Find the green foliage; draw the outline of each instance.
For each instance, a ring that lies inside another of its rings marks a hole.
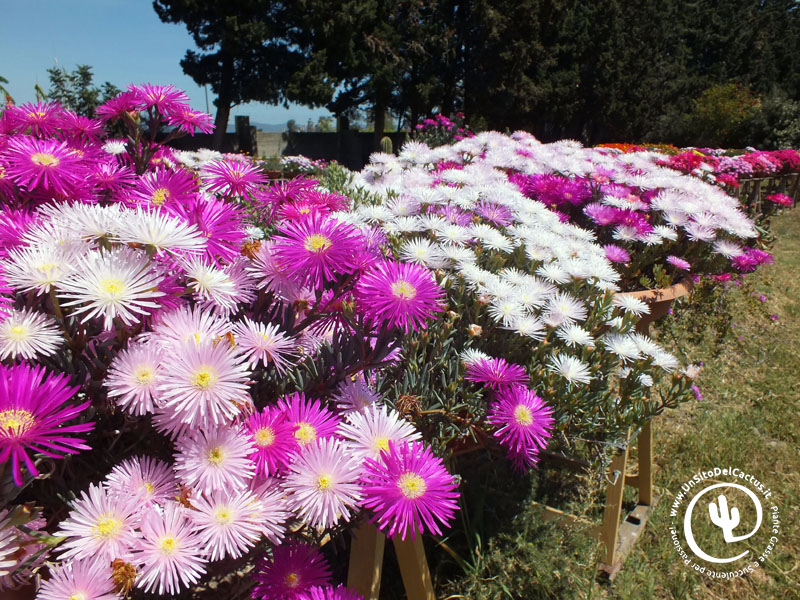
[[[93,117],[95,109],[101,104],[120,93],[119,89],[109,82],[105,82],[101,89],[93,85],[93,78],[92,67],[88,65],[78,65],[74,71],[70,72],[63,68],[54,67],[47,70],[50,81],[50,88],[48,94],[49,99],[58,101],[64,107],[82,116]]]

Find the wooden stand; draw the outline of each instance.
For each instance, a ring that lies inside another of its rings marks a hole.
[[[374,524],[365,521],[353,530],[347,585],[361,593],[366,600],[379,600],[383,560],[386,536],[377,529]],[[436,600],[421,535],[412,540],[410,536],[403,540],[398,537],[392,539],[394,544],[401,575],[408,600]]]
[[[608,484],[606,491],[604,511],[602,521],[594,525],[588,520],[542,504],[544,520],[588,525],[587,534],[603,543],[603,553],[599,567],[600,575],[612,582],[620,570],[623,563],[643,531],[657,501],[653,489],[652,476],[653,454],[652,421],[647,421],[635,439],[630,439],[611,462],[606,477]],[[638,501],[636,507],[622,520],[622,502],[625,485],[635,486],[638,491]],[[634,440],[638,445],[638,471],[632,474],[628,473],[629,449]]]

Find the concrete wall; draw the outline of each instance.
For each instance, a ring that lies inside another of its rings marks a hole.
[[[277,155],[279,156],[285,154],[284,151],[287,145],[287,141],[283,138],[284,134],[280,132],[265,132],[257,129],[255,138],[257,151],[258,156],[266,158]]]

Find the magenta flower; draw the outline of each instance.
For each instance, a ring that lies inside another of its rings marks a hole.
[[[475,210],[476,213],[485,219],[499,226],[508,226],[513,221],[513,213],[508,207],[490,202],[482,201]]]
[[[62,426],[65,422],[75,418],[90,405],[90,400],[76,406],[64,405],[76,394],[78,387],[68,387],[69,375],[53,375],[44,380],[45,370],[42,366],[32,367],[24,363],[10,366],[0,365],[0,464],[11,460],[14,482],[21,487],[23,480],[20,465],[24,463],[28,471],[38,477],[38,471],[29,453],[31,450],[52,458],[61,458],[66,454],[73,454],[90,448],[83,441],[66,434],[84,433],[93,429],[94,422]]]
[[[252,457],[256,466],[256,475],[262,477],[268,477],[283,471],[291,461],[297,448],[297,442],[294,436],[294,426],[286,420],[286,416],[279,410],[273,407],[265,407],[262,411],[252,414],[245,422],[245,426],[253,442],[256,452]]]
[[[135,202],[140,202],[147,206],[162,207],[172,212],[183,216],[187,207],[195,198],[198,191],[197,181],[189,171],[183,170],[172,171],[165,169],[158,169],[141,177],[135,189],[131,193],[131,199]]]
[[[793,206],[794,202],[792,198],[785,194],[779,193],[774,194],[765,196],[766,200],[778,205],[782,206],[787,207]]]
[[[679,270],[688,271],[691,269],[691,264],[687,261],[679,257],[672,255],[666,257],[666,262],[674,267]]]
[[[317,586],[325,586],[330,583],[331,571],[321,552],[317,547],[297,541],[290,541],[274,548],[271,557],[262,556],[257,563],[254,577],[256,581],[252,597],[261,600],[308,600],[310,588]]]
[[[206,571],[205,567],[204,548],[199,538],[193,531],[188,509],[175,502],[166,502],[162,511],[151,509],[144,513],[141,524],[142,539],[138,542],[138,551],[134,560],[140,565],[140,572],[135,585],[147,592],[153,591],[161,595],[167,593],[171,595],[176,594],[182,586],[187,587],[197,582]]]
[[[189,97],[182,91],[172,85],[160,85],[146,84],[138,85],[130,84],[126,87],[132,94],[139,110],[147,110],[153,108],[162,114],[178,112],[183,108],[182,105],[189,102]]]
[[[278,406],[294,429],[294,436],[301,448],[313,445],[319,439],[336,436],[338,426],[340,422],[337,416],[329,410],[321,406],[319,400],[306,399],[303,393],[296,393],[280,400]]]
[[[226,196],[234,196],[245,197],[258,191],[260,186],[267,183],[267,179],[259,168],[247,161],[239,159],[229,159],[209,163],[203,167],[202,173],[204,181],[209,192]]]
[[[598,225],[602,226],[607,225],[617,224],[620,211],[614,207],[597,203],[591,203],[584,207],[583,212]]]
[[[57,101],[30,103],[18,106],[11,105],[6,108],[8,123],[11,129],[19,133],[29,132],[33,136],[49,137],[55,135],[61,126],[65,111]]]
[[[232,262],[240,255],[242,245],[246,238],[246,234],[242,222],[243,216],[241,210],[234,204],[220,200],[214,197],[209,197],[203,200],[194,201],[191,209],[185,212],[186,220],[200,231],[206,242],[206,257],[217,264],[219,259],[225,262]]]
[[[364,600],[363,595],[356,591],[340,584],[338,587],[326,586],[324,587],[316,586],[310,589],[310,600]]]
[[[617,263],[626,263],[630,261],[630,254],[623,248],[619,246],[611,244],[603,246],[606,257],[609,261]]]
[[[307,218],[299,221],[284,222],[279,228],[279,235],[274,238],[274,253],[277,261],[291,267],[291,275],[299,283],[319,288],[326,283],[332,281],[342,274],[352,272],[357,266],[355,258],[361,244],[360,236],[355,228],[334,219],[325,218],[317,214],[310,214]]]
[[[390,326],[402,329],[405,333],[426,327],[425,320],[433,317],[435,313],[443,310],[443,291],[429,271],[423,267],[413,264],[385,260],[378,263],[359,280],[355,290],[355,296],[359,307],[367,319],[376,323],[386,323]]]
[[[131,113],[138,113],[140,109],[136,94],[128,91],[123,92],[96,108],[95,113],[100,120],[105,121],[122,118]]]
[[[504,387],[527,383],[528,376],[523,366],[513,364],[509,364],[504,358],[482,358],[468,364],[464,378],[469,381],[483,384],[491,389],[498,390]]]
[[[417,533],[423,534],[426,530],[441,535],[439,524],[449,526],[457,509],[457,486],[439,458],[433,455],[432,451],[421,442],[405,443],[398,445],[390,442],[388,452],[382,452],[380,462],[366,458],[362,479],[364,498],[362,505],[374,512],[379,528],[389,536],[400,535],[402,540],[410,533],[414,540]]]
[[[56,194],[62,196],[74,195],[82,183],[83,175],[83,167],[77,154],[64,143],[54,140],[40,140],[27,136],[18,136],[9,140],[5,155],[7,176],[18,186],[31,194],[48,195]]]
[[[104,135],[105,131],[101,121],[78,115],[70,111],[64,111],[62,118],[61,127],[67,138],[74,142],[92,142],[97,141]]]
[[[169,112],[166,119],[168,124],[173,126],[177,126],[178,129],[187,133],[192,137],[196,130],[207,134],[213,132],[215,126],[213,117],[201,111],[196,111],[185,105],[179,105]]]
[[[505,387],[499,391],[495,402],[490,407],[488,422],[498,428],[493,434],[500,444],[508,450],[510,457],[518,467],[529,467],[536,463],[538,450],[546,448],[554,422],[552,415],[553,410],[545,404],[534,392],[523,386]]]

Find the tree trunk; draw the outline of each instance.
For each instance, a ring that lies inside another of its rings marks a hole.
[[[215,127],[213,139],[213,150],[222,151],[231,109],[233,102],[233,56],[227,53],[223,55],[222,72],[222,80],[220,83],[218,98],[215,102],[217,109],[215,120]]]

